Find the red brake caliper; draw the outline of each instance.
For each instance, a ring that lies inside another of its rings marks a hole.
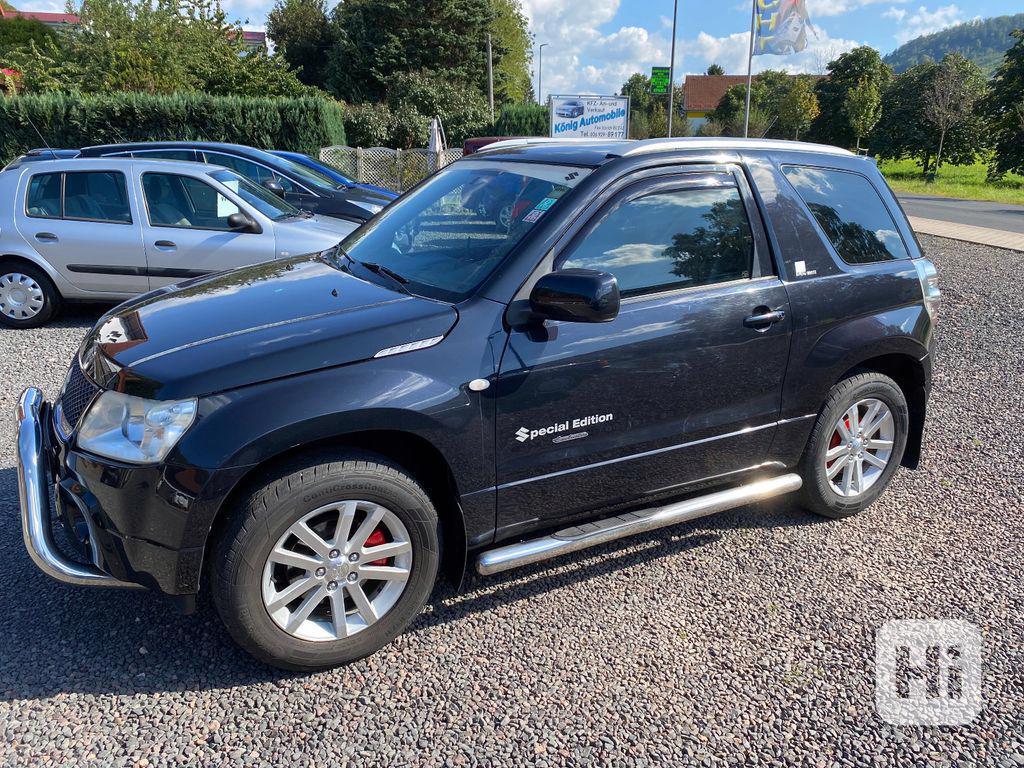
[[[840,433],[837,429],[833,434],[830,440],[829,447],[830,450],[840,445],[841,439]],[[844,417],[844,424],[849,431],[850,428],[850,423],[848,417]]]
[[[379,527],[366,539],[365,546],[370,547],[382,545],[387,543],[382,529]],[[367,565],[374,566],[382,566],[387,564],[388,558],[383,558],[367,563]]]

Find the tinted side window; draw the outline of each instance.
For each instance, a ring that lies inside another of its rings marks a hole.
[[[162,173],[145,173],[143,177],[143,188],[151,225],[203,229],[228,230],[227,218],[240,210],[238,206],[211,186],[196,178]]]
[[[705,285],[750,277],[753,253],[753,237],[738,189],[733,186],[656,192],[626,201],[609,212],[561,262],[560,268],[584,268],[608,272],[616,276],[621,293],[626,296],[677,288]]]
[[[121,223],[128,223],[132,221],[125,177],[121,172],[98,171],[96,172],[71,172],[66,174],[64,197],[64,217],[70,219],[82,219],[102,222]]]
[[[165,159],[179,161],[196,161],[196,155],[194,150],[181,150],[168,149],[164,150],[145,150],[133,152],[134,157],[141,159]]]
[[[268,169],[256,163],[240,157],[214,152],[204,152],[208,163],[226,167],[253,181],[258,184],[262,184],[265,180],[274,178],[275,174]]]
[[[61,173],[55,173],[51,174],[37,174],[30,179],[26,204],[26,212],[29,216],[44,218],[61,218]]]
[[[856,173],[799,166],[786,166],[782,170],[808,206],[841,258],[848,263],[858,264],[910,258],[894,221],[877,192],[868,179]]]

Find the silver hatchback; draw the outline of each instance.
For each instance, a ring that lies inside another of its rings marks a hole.
[[[104,158],[40,161],[0,171],[0,275],[0,323],[17,328],[35,327],[52,318],[64,300],[116,301],[193,276],[330,248],[357,226],[351,222],[307,214],[231,170],[204,164],[158,160]]]

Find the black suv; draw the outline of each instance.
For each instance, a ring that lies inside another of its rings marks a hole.
[[[397,195],[339,183],[316,170],[286,158],[252,147],[227,143],[203,142],[143,142],[112,145],[100,145],[83,148],[78,152],[78,157],[133,157],[185,161],[204,162],[229,168],[274,192],[297,207],[319,214],[361,223],[369,219],[392,201]]]
[[[863,511],[883,492],[899,466],[917,466],[931,376],[937,278],[892,194],[872,162],[834,148],[786,142],[684,139],[610,143],[500,142],[433,175],[331,251],[200,278],[146,294],[105,314],[84,340],[53,408],[32,387],[19,402],[19,482],[26,543],[35,562],[52,577],[77,584],[144,585],[192,610],[198,590],[206,589],[236,640],[260,660],[304,670],[351,661],[376,650],[403,630],[422,608],[443,568],[460,581],[468,558],[486,575],[706,514],[785,494],[810,511],[838,519]],[[464,199],[483,182],[516,211],[507,229],[498,230]],[[60,519],[82,558],[63,556],[52,539],[51,516]]]

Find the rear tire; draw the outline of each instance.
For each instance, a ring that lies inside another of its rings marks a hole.
[[[909,430],[909,414],[905,395],[894,380],[877,372],[867,371],[855,374],[839,382],[832,388],[812,431],[799,468],[803,483],[800,493],[801,504],[811,512],[834,519],[850,517],[866,509],[885,491],[902,459]]]
[[[56,315],[61,305],[61,296],[47,274],[35,265],[17,261],[0,262],[0,324],[13,328],[24,329],[38,327],[47,323]]]
[[[242,501],[215,545],[210,569],[214,604],[225,626],[239,645],[262,662],[289,670],[309,671],[349,663],[375,652],[404,630],[421,610],[433,588],[438,571],[441,536],[436,509],[422,488],[401,468],[374,454],[348,452],[311,456],[284,467]],[[382,557],[372,549],[385,547],[398,554]]]

